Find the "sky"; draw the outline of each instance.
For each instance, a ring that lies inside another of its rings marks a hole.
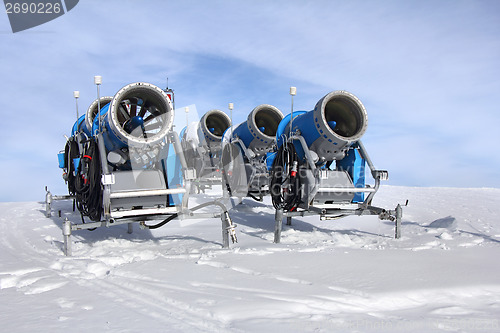
[[[499,127],[500,121],[500,2],[471,0],[407,1],[270,1],[106,0],[82,0],[70,12],[45,24],[13,34],[6,13],[0,14],[0,97],[2,102],[0,126],[0,201],[43,201],[46,186],[55,194],[66,194],[66,189],[57,160],[57,153],[62,149],[76,119],[74,90],[81,91],[78,103],[81,115],[96,97],[93,75],[102,75],[101,95],[113,95],[122,87],[132,82],[145,81],[164,88],[167,82],[174,91],[177,109],[190,105],[201,115],[212,108],[228,112],[228,103],[234,103],[233,124],[242,123],[254,107],[263,103],[275,105],[286,115],[291,109],[290,85],[297,87],[293,110],[312,110],[319,99],[332,90],[348,90],[362,101],[368,112],[368,129],[362,140],[376,167],[390,171],[388,185],[439,187],[500,187]]]

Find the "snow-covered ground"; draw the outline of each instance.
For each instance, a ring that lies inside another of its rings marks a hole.
[[[238,243],[227,249],[221,248],[221,219],[174,221],[157,230],[143,230],[134,225],[134,232],[129,236],[126,225],[73,233],[73,257],[65,257],[62,252],[61,217],[45,218],[43,203],[0,203],[0,327],[3,332],[279,332],[407,332],[500,332],[500,189],[413,188],[384,186],[377,195],[373,204],[390,209],[409,199],[409,206],[404,208],[402,238],[395,241],[393,224],[373,216],[351,217],[333,221],[320,221],[318,217],[296,218],[291,226],[283,225],[282,243],[273,244],[274,214],[270,204],[246,200],[230,212],[237,226]],[[71,202],[59,201],[53,207],[77,222],[79,218],[71,212]]]

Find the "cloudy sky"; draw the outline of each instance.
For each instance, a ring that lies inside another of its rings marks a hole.
[[[54,20],[34,28],[13,34],[6,13],[0,14],[0,91],[1,105],[0,134],[0,201],[26,201],[43,200],[45,184],[55,193],[65,194],[66,188],[57,165],[57,154],[63,147],[76,117],[73,90],[80,90],[79,108],[81,113],[96,97],[93,75],[103,75],[102,95],[112,95],[129,82],[146,81],[165,88],[167,75],[176,95],[176,108],[193,104],[200,115],[214,107],[226,111],[229,102],[235,103],[234,123],[241,123],[253,108],[261,103],[274,104],[286,114],[290,112],[289,86],[297,86],[294,110],[311,110],[319,99],[331,90],[347,90],[360,98],[368,111],[369,125],[363,141],[377,167],[389,170],[390,179],[386,184],[411,186],[500,187],[500,2],[471,0],[407,1],[282,1],[144,0],[82,0],[73,10]]]

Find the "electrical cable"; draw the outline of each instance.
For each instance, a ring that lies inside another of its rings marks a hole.
[[[164,220],[154,225],[147,225],[144,223],[142,224],[145,228],[150,229],[156,229],[163,226],[179,216],[179,215],[180,214],[176,213],[168,217]],[[192,208],[191,211],[195,211],[208,206],[215,205],[220,206],[223,210],[223,214],[227,213],[227,209],[225,205],[217,201],[211,201],[199,205]]]
[[[101,173],[101,164],[99,150],[95,138],[90,138],[86,144],[77,170],[77,174],[75,178],[75,186],[76,206],[83,216],[87,216],[93,221],[100,221],[102,213],[102,196]]]
[[[64,167],[66,168],[67,172],[67,179],[68,191],[69,195],[75,195],[76,191],[75,186],[75,174],[74,159],[79,157],[80,155],[78,144],[75,137],[72,137],[67,140],[65,148],[65,156],[66,158]]]
[[[282,209],[286,212],[295,210],[300,202],[300,188],[301,182],[298,173],[298,156],[296,152],[294,144],[285,141],[278,150],[272,165],[271,172],[270,191],[274,209]]]
[[[176,213],[167,218],[161,222],[157,224],[153,225],[147,225],[144,223],[145,224],[141,224],[148,229],[156,229],[163,226],[168,223],[172,220],[178,217],[178,214]]]

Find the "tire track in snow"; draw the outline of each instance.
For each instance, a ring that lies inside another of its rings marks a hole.
[[[139,279],[127,277],[122,277],[113,275],[105,279],[93,280],[92,285],[100,289],[100,294],[119,302],[124,306],[128,307],[154,319],[163,321],[165,324],[177,326],[176,328],[183,331],[190,330],[195,330],[198,332],[235,332],[227,324],[214,318],[210,312],[206,310],[167,296],[170,291],[180,291],[193,293],[193,290],[180,287],[173,286],[149,279]],[[152,313],[151,309],[157,310]],[[207,293],[199,292],[204,295]]]
[[[288,277],[277,274],[270,274],[258,272],[253,270],[237,266],[231,266],[220,262],[209,260],[201,259],[196,262],[196,264],[201,265],[205,265],[217,268],[227,269],[244,274],[248,275],[259,276],[264,278],[273,279],[280,281],[285,282],[296,284],[312,285],[312,282],[304,280]]]
[[[401,312],[415,311],[419,314],[423,311],[432,317],[436,317],[464,313],[472,310],[467,310],[476,299],[482,299],[478,306],[486,303],[498,306],[498,286],[478,286],[467,288],[463,290],[455,287],[443,288],[438,290],[417,288],[398,292],[374,293],[367,293],[359,290],[314,283],[281,275],[256,271],[250,268],[227,264],[213,259],[214,255],[202,255],[197,264],[248,275],[254,277],[253,285],[259,286],[264,285],[273,286],[268,289],[251,287],[242,283],[237,285],[191,281],[192,286],[216,294],[226,292],[236,299],[251,296],[253,303],[258,304],[272,303],[284,310],[279,314],[270,307],[269,313],[274,313],[275,319],[293,313],[298,316],[305,315],[349,316],[353,315],[380,318],[403,319]],[[296,284],[301,287],[296,292],[292,293],[280,289],[273,280]],[[242,314],[242,318],[230,318],[235,321],[258,319],[262,311],[252,317],[247,314]],[[229,282],[237,279],[234,275],[229,277]],[[267,284],[259,279],[270,280]],[[213,275],[223,275],[228,273],[217,273]]]
[[[23,205],[27,209],[19,209],[19,219],[12,219],[0,218],[0,244],[2,253],[4,258],[10,261],[9,266],[18,267],[24,267],[4,272],[0,272],[0,289],[10,288],[14,288],[25,294],[38,294],[61,288],[69,282],[62,277],[55,271],[49,268],[53,258],[47,254],[47,249],[39,248],[40,244],[46,244],[42,237],[34,238],[33,234],[39,235],[37,233],[41,227],[48,227],[36,224],[37,227],[30,228],[26,226],[34,225],[39,219],[42,213],[30,203]],[[19,225],[22,221],[23,225]]]

